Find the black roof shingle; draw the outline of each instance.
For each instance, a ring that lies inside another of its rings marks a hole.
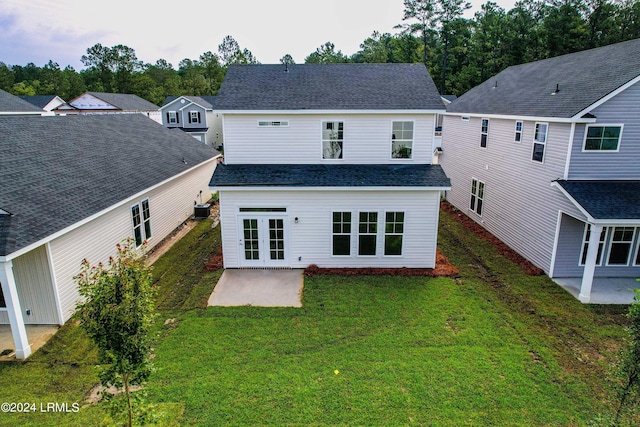
[[[216,169],[209,185],[213,187],[352,187],[439,187],[450,187],[450,180],[444,173],[440,165],[422,164],[398,164],[394,165],[376,164],[351,164],[337,165],[315,164],[235,164],[231,165],[219,164]]]
[[[611,45],[510,67],[464,94],[448,106],[447,112],[504,115],[571,118],[617,89],[640,75],[640,38]]]
[[[21,112],[28,113],[45,113],[42,109],[21,98],[11,94],[1,89],[0,90],[0,113],[17,113]]]
[[[636,220],[640,220],[640,181],[613,180],[609,181],[587,180],[557,180],[556,182],[582,207],[595,219],[605,220],[609,219]]]
[[[140,114],[84,115],[37,117],[0,117],[0,209],[12,215],[0,214],[0,256],[7,255],[42,239],[216,156],[217,152],[183,133],[167,129]]]
[[[412,110],[444,110],[444,104],[426,68],[421,64],[297,64],[288,66],[280,65],[230,65],[216,100],[216,108],[220,110]]]

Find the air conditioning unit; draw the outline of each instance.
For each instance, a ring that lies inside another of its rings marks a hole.
[[[194,217],[197,219],[205,219],[209,217],[210,213],[210,204],[196,204],[194,207]]]

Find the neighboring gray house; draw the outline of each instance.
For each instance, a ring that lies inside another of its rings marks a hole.
[[[25,115],[40,116],[45,114],[44,110],[18,97],[0,89],[0,116],[17,115]]]
[[[158,109],[158,106],[134,94],[127,94],[96,92],[86,92],[71,100],[66,104],[55,109],[54,112],[58,114],[134,114],[139,113],[159,123],[162,123]]]
[[[225,163],[218,166],[211,180],[211,189],[219,191],[225,268],[304,268],[312,264],[322,267],[346,267],[433,268],[435,264],[440,194],[451,186],[440,166],[432,164],[436,115],[444,112],[444,105],[426,68],[420,64],[301,64],[290,65],[230,65],[216,101],[216,108],[222,113],[224,122]]]
[[[594,49],[511,67],[466,93],[448,106],[443,127],[443,152],[440,157],[440,163],[452,181],[452,190],[446,193],[446,199],[559,282],[578,287],[580,301],[590,302],[592,288],[597,289],[599,278],[640,278],[640,83],[640,39]]]
[[[10,324],[17,358],[27,358],[31,352],[25,325],[50,324],[63,325],[73,313],[79,296],[73,276],[79,273],[82,260],[86,258],[93,264],[106,261],[116,253],[116,244],[131,236],[137,246],[147,239],[150,249],[167,236],[194,213],[194,204],[209,200],[208,183],[217,163],[218,153],[198,143],[181,132],[168,130],[138,114],[126,115],[91,115],[36,117],[0,117],[0,296],[0,324]]]
[[[215,96],[171,96],[166,98],[160,110],[161,118],[161,122],[165,127],[180,129],[204,144],[219,148],[223,146],[222,118],[220,114],[215,108],[216,100]]]
[[[24,95],[22,96],[18,96],[22,99],[47,112],[49,112],[67,105],[67,104],[63,99],[58,96],[54,95],[42,95],[28,96]]]

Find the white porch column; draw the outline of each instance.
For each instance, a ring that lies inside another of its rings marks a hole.
[[[601,225],[590,224],[590,234],[586,259],[582,279],[580,293],[578,299],[583,303],[590,303],[591,292],[594,274],[601,233],[603,228]]]
[[[15,346],[16,359],[26,359],[31,353],[31,348],[29,343],[23,318],[13,271],[12,261],[10,261],[0,263],[0,281],[10,323],[13,338]]]

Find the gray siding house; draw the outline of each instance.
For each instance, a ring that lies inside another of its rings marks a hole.
[[[452,182],[452,190],[446,193],[446,199],[559,282],[572,283],[579,289],[578,299],[590,303],[592,290],[600,278],[640,278],[640,83],[640,39],[508,68],[450,103],[443,125],[443,151],[439,160]]]
[[[312,264],[322,267],[350,267],[431,268],[435,266],[438,221],[441,191],[449,189],[449,181],[439,165],[432,164],[435,141],[436,115],[445,111],[443,103],[425,66],[410,64],[300,64],[296,65],[230,65],[215,103],[224,119],[225,163],[219,165],[210,181],[211,189],[219,191],[224,268],[304,268]]]
[[[212,146],[219,149],[223,144],[222,119],[220,114],[215,110],[216,96],[171,96],[166,98],[160,110],[161,122],[165,127],[179,129],[191,136],[202,143]]]
[[[208,147],[203,146],[181,132],[168,130],[139,114],[123,115],[117,114],[34,117],[0,117],[0,276],[0,324],[10,324],[16,358],[26,358],[32,352],[25,325],[62,325],[72,316],[79,296],[73,276],[79,273],[82,260],[86,258],[93,264],[106,261],[117,252],[115,245],[130,236],[138,248],[146,239],[151,249],[193,214],[193,205],[208,198],[208,181],[215,168],[219,154]]]

